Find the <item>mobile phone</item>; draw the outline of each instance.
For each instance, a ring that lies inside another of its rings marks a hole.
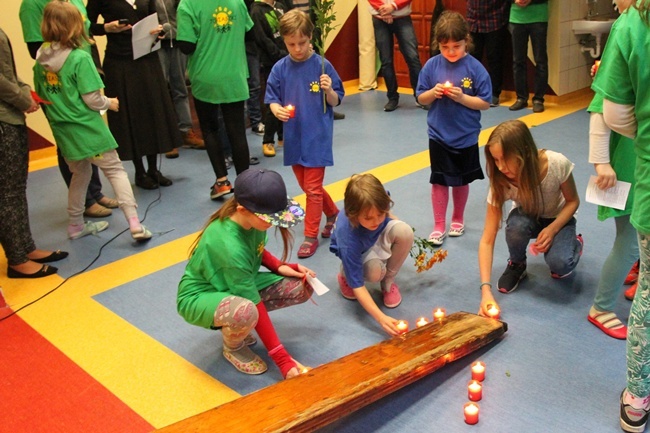
[[[129,24],[129,19],[123,18],[124,19],[119,19],[118,22],[120,25],[124,25]]]

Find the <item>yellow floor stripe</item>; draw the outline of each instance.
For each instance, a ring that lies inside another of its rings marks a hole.
[[[158,428],[208,409],[237,397],[236,393],[185,360],[152,338],[90,298],[95,295],[146,276],[186,260],[189,245],[197,237],[195,233],[87,272],[69,281],[56,292],[19,313],[24,320],[150,423]],[[0,281],[7,301],[15,309],[38,297],[61,280],[57,275],[36,283],[26,280]],[[424,151],[369,170],[383,182],[389,182],[428,167],[428,151]],[[591,98],[585,97],[559,105],[547,104],[547,112],[527,115],[520,118],[530,126],[540,125],[585,108]],[[342,200],[347,179],[342,179],[327,186],[327,190],[335,201]],[[484,144],[492,129],[481,132],[479,144]],[[304,203],[306,197],[302,195],[295,198]],[[7,267],[4,257],[0,265]]]

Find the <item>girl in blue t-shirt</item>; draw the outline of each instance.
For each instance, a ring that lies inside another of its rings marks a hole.
[[[456,12],[447,11],[442,14],[435,27],[434,47],[440,50],[440,54],[428,60],[420,73],[415,96],[421,105],[430,105],[427,117],[431,171],[430,182],[432,186],[431,196],[434,218],[433,232],[429,236],[429,241],[436,246],[442,245],[445,236],[461,236],[464,232],[464,212],[469,192],[469,182],[484,178],[480,163],[478,149],[478,138],[481,128],[480,120],[481,116],[480,110],[487,110],[490,105],[492,89],[489,75],[481,63],[468,53],[471,43],[469,28],[464,18]],[[446,226],[446,215],[449,196],[449,187],[452,187],[454,206],[449,232]]]
[[[330,249],[342,262],[338,280],[342,295],[347,299],[359,301],[362,306],[382,327],[389,335],[397,335],[397,320],[383,313],[372,298],[364,282],[380,282],[384,305],[389,308],[396,308],[402,300],[399,288],[394,279],[412,248],[414,237],[412,228],[404,222],[398,220],[389,213],[393,202],[379,180],[371,174],[352,175],[346,188],[344,200],[345,212],[338,214],[331,240]]]

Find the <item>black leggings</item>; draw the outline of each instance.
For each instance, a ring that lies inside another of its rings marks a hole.
[[[201,101],[194,96],[195,107],[209,158],[217,178],[227,177],[224,148],[219,135],[219,109],[221,109],[228,139],[232,149],[233,162],[237,174],[249,168],[250,158],[246,134],[244,107],[244,101],[220,104],[215,104]]]

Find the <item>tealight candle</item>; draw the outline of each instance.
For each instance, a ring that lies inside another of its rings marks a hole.
[[[537,248],[536,248],[534,243],[531,243],[529,246],[529,251],[531,255],[536,256],[540,253],[539,252]]]
[[[472,364],[471,369],[471,374],[472,380],[475,380],[481,382],[485,380],[485,365],[483,362],[477,361],[476,363]]]
[[[487,307],[487,314],[489,317],[494,319],[498,319],[500,315],[500,311],[498,307],[494,304],[488,304]]]
[[[425,317],[421,317],[417,320],[416,325],[417,328],[421,327],[429,323],[429,322]]]
[[[309,369],[305,367],[306,368],[302,368],[301,370],[301,374],[305,374],[309,372]]]
[[[482,398],[482,386],[481,382],[474,380],[473,380],[469,382],[468,387],[468,396],[469,400],[474,401],[480,401]]]
[[[444,308],[435,308],[433,314],[433,318],[437,320],[441,320],[445,317],[445,313],[446,313]]]
[[[596,60],[594,65],[595,65],[594,75],[597,72],[601,63],[601,61],[600,60]]]
[[[469,402],[464,405],[464,415],[466,423],[472,425],[477,424],[479,419],[479,408],[478,404]]]
[[[400,335],[403,334],[405,334],[408,330],[408,322],[404,320],[399,320],[396,326]]]
[[[289,105],[285,107],[289,112],[289,117],[291,118],[295,118],[295,106],[291,105]]]
[[[443,94],[447,94],[447,93],[452,86],[452,84],[448,81],[447,81],[443,84],[444,90]]]

